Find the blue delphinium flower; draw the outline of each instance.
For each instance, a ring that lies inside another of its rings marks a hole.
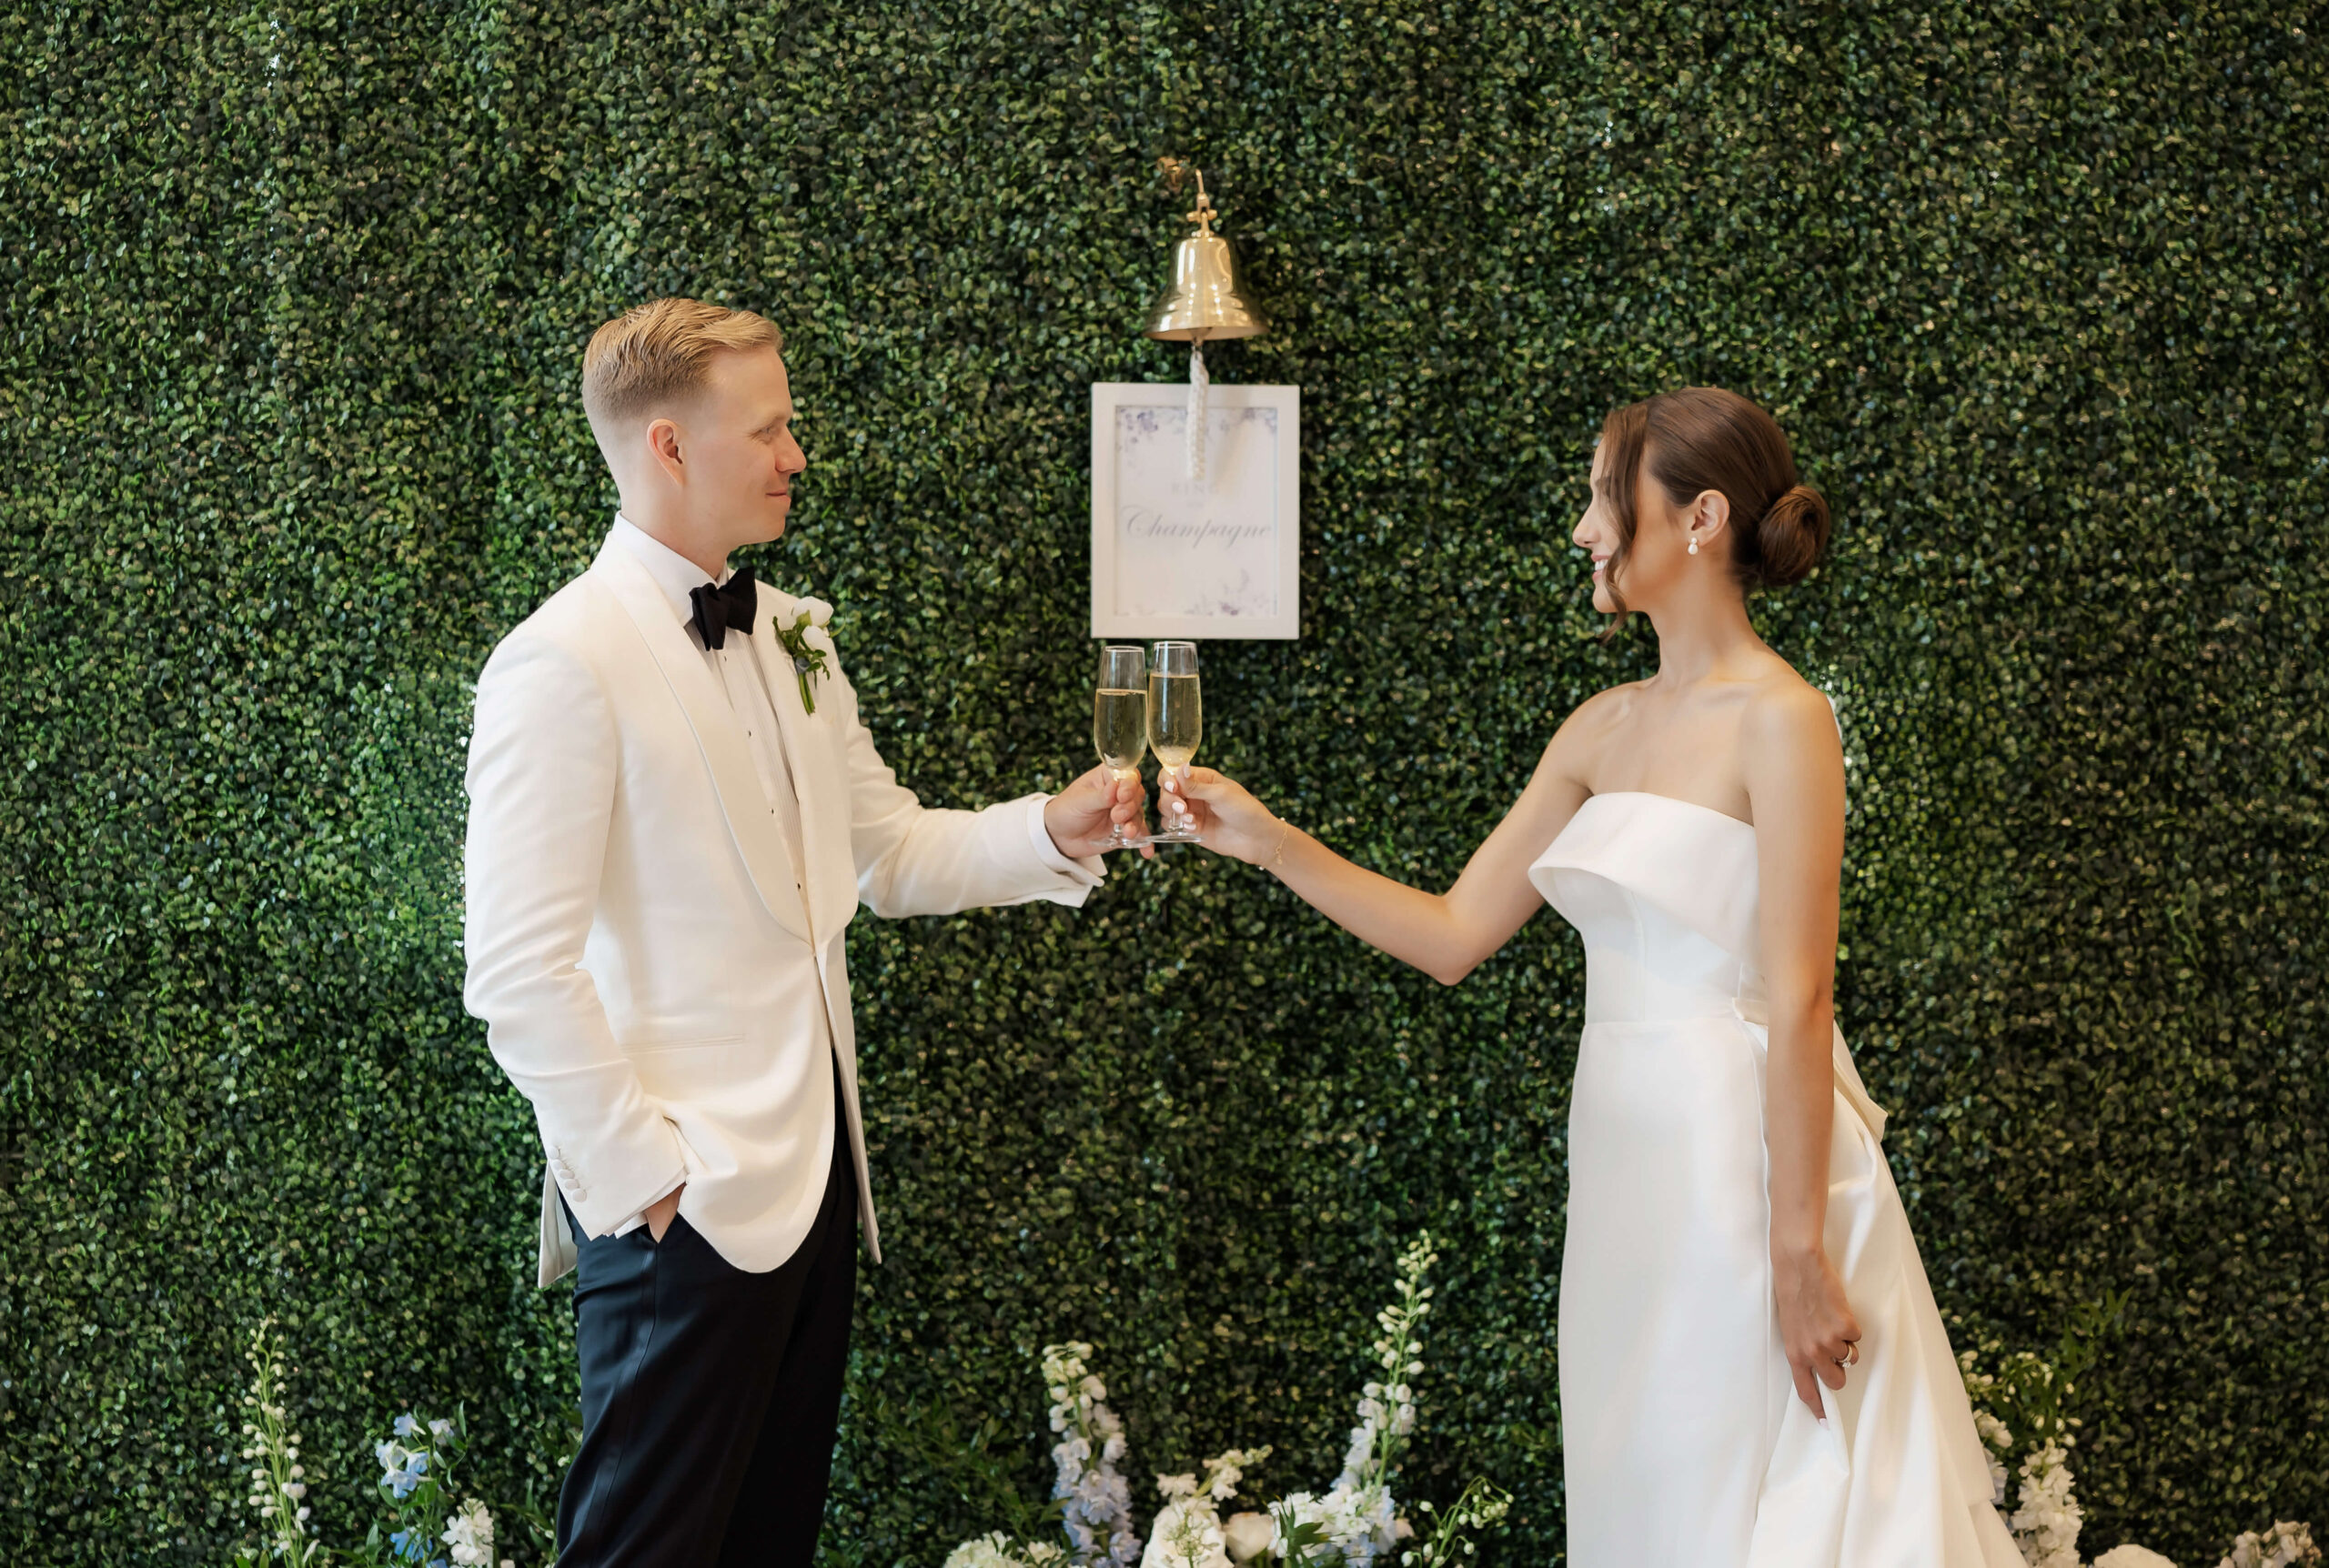
[[[388,1473],[383,1479],[394,1497],[400,1501],[408,1496],[420,1483],[428,1469],[428,1456],[426,1452],[406,1452],[402,1466]]]
[[[424,1568],[447,1568],[442,1558],[429,1560],[429,1548],[436,1543],[426,1532],[417,1527],[393,1533],[389,1538],[393,1555],[398,1560],[424,1564]]]
[[[397,1437],[408,1438],[417,1435],[420,1430],[419,1422],[412,1413],[408,1412],[398,1416],[394,1422],[393,1430]]]

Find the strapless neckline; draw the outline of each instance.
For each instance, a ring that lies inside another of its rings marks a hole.
[[[1729,823],[1751,834],[1756,831],[1755,826],[1719,809],[1661,793],[1640,790],[1604,790],[1590,794],[1571,817],[1572,824],[1593,801],[1607,799],[1632,798],[1660,801]],[[1562,836],[1557,833],[1555,842]],[[1563,834],[1568,830],[1565,823]]]

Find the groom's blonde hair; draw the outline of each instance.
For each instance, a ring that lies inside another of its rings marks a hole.
[[[774,323],[753,311],[729,308],[686,297],[670,296],[640,304],[597,329],[583,352],[582,397],[585,411],[603,448],[610,428],[691,398],[705,386],[715,355],[768,347],[782,352],[782,334]]]

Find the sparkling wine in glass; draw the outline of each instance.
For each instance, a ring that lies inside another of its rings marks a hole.
[[[1117,779],[1136,775],[1146,745],[1144,656],[1139,646],[1108,646],[1101,650],[1094,698],[1093,739],[1100,760]],[[1127,836],[1122,824],[1113,824],[1104,848],[1135,848],[1147,840]]]
[[[1155,642],[1147,674],[1145,716],[1147,743],[1164,769],[1176,771],[1185,769],[1196,752],[1202,735],[1202,709],[1195,643],[1185,641]],[[1197,842],[1201,836],[1191,828],[1175,827],[1150,835],[1153,842]]]

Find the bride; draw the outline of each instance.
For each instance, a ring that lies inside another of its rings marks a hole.
[[[1659,673],[1594,695],[1560,724],[1520,798],[1444,894],[1422,891],[1352,865],[1212,769],[1166,774],[1163,807],[1219,852],[1264,867],[1349,932],[1452,986],[1549,902],[1582,935],[1588,990],[1568,1121],[1569,1186],[1557,1342],[1571,1568],[2015,1568],[2022,1559],[1991,1503],[1991,1478],[1944,1330],[1880,1143],[1884,1117],[1862,1087],[1832,1013],[1846,781],[1833,705],[1756,636],[1745,596],[1801,579],[1827,544],[1827,503],[1801,483],[1786,439],[1765,410],[1729,391],[1692,387],[1618,409],[1604,423],[1575,543],[1591,552],[1595,608],[1647,614],[1659,640]]]

